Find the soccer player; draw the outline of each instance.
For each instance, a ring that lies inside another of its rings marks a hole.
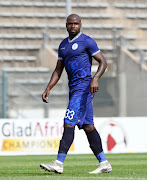
[[[69,36],[63,40],[59,46],[58,53],[58,59],[56,67],[47,86],[45,92],[41,95],[44,102],[48,103],[48,98],[50,91],[55,85],[59,80],[63,70],[64,66],[68,75],[69,84],[69,102],[64,120],[64,130],[62,138],[60,142],[57,158],[53,163],[45,164],[40,164],[40,167],[46,170],[57,173],[63,173],[63,164],[69,149],[74,139],[74,132],[76,124],[79,128],[79,129],[83,129],[85,132],[91,149],[99,162],[98,168],[91,172],[88,173],[93,174],[107,172],[111,172],[112,168],[110,164],[107,160],[102,147],[101,139],[97,131],[94,126],[93,117],[93,111],[92,100],[95,94],[99,88],[98,81],[104,72],[107,66],[107,63],[96,43],[92,38],[84,34],[80,31],[81,27],[81,18],[76,14],[72,14],[67,17],[66,22],[66,26]],[[99,64],[97,71],[93,77],[91,77],[92,56]]]

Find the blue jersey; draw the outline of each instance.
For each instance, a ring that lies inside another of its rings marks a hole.
[[[83,124],[89,124],[93,125],[93,112],[92,101],[93,97],[91,97],[91,95],[89,91],[89,87],[91,79],[92,79],[91,74],[92,57],[100,51],[95,41],[90,37],[82,33],[79,33],[78,35],[71,40],[69,38],[65,38],[61,43],[58,50],[58,60],[62,60],[64,61],[64,65],[68,75],[69,83],[69,102],[65,116],[64,121],[64,123],[66,123],[74,126],[77,125],[81,128],[82,128]]]
[[[58,60],[63,60],[66,71],[68,75],[69,83],[69,87],[72,87],[82,82],[85,82],[85,84],[87,80],[88,84],[90,79],[91,81],[91,73],[92,57],[100,51],[95,41],[90,37],[82,33],[79,33],[78,35],[71,40],[68,37],[63,40],[60,45],[58,51]]]

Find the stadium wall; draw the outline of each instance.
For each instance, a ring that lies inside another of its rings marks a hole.
[[[120,109],[119,110],[120,114],[118,115],[123,116],[147,116],[147,110],[146,112],[147,102],[147,92],[146,94],[147,86],[147,81],[146,83],[147,75],[147,67],[142,64],[141,63],[140,59],[135,57],[133,54],[124,47],[118,47],[117,52],[118,50],[119,55],[117,56],[118,62],[118,76],[117,74],[118,79],[119,89],[118,88],[119,96],[119,105]]]
[[[0,124],[0,155],[24,155],[47,154],[57,154],[60,139],[61,139],[63,128],[63,122],[61,118],[58,119],[50,118],[48,119],[1,119]],[[103,146],[105,153],[126,153],[147,152],[147,135],[146,131],[147,123],[147,117],[132,117],[114,118],[95,118],[95,126],[101,135]],[[70,149],[69,153],[74,154],[90,154],[92,153],[90,149],[88,144],[87,139],[83,131],[76,128],[75,139]],[[138,132],[138,128],[142,130]]]

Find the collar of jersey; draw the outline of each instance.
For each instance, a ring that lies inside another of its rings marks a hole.
[[[72,42],[79,37],[82,33],[81,31],[79,34],[77,34],[71,41],[68,37],[68,41],[69,43]]]

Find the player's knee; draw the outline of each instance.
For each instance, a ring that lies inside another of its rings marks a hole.
[[[89,132],[93,131],[94,129],[94,125],[90,125],[86,124],[82,126],[84,127],[83,128],[86,133]]]
[[[69,127],[74,128],[75,126],[65,123],[64,122],[64,127]]]

